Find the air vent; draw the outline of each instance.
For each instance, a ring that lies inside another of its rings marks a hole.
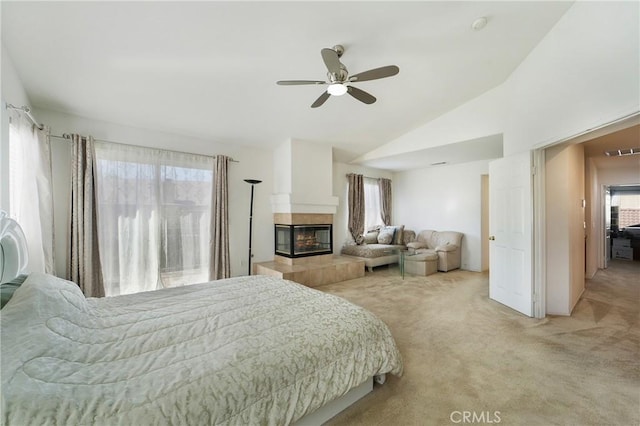
[[[640,147],[636,147],[638,148],[622,149],[607,151],[605,151],[605,155],[610,157],[619,156],[635,155],[640,154]]]

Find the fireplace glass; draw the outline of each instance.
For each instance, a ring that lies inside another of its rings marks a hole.
[[[291,258],[328,254],[333,253],[332,240],[332,225],[287,225],[275,224],[275,254]]]

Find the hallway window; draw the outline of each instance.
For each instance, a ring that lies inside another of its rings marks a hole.
[[[619,193],[612,196],[611,204],[612,208],[612,226],[617,212],[617,221],[618,229],[621,230],[630,226],[640,224],[640,194],[629,194]]]

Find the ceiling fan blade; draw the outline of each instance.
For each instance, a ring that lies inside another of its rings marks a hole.
[[[395,75],[399,73],[399,68],[394,65],[390,65],[370,70],[354,75],[349,78],[349,81],[356,82],[366,81],[371,80],[389,77]]]
[[[279,85],[309,85],[313,84],[315,85],[324,84],[328,84],[324,81],[320,81],[302,80],[285,80],[275,82]]]
[[[325,91],[311,106],[311,108],[316,108],[324,104],[327,99],[331,96],[328,92]]]
[[[362,102],[366,104],[372,104],[376,102],[376,98],[370,94],[362,90],[352,86],[348,86],[348,93],[353,97]]]
[[[328,48],[323,48],[321,51],[322,58],[329,72],[333,74],[339,74],[341,69],[341,64],[337,53],[335,50]]]

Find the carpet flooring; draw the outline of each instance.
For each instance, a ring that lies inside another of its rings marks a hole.
[[[526,317],[488,298],[488,274],[465,271],[452,271],[424,277],[401,277],[396,267],[380,267],[363,278],[322,286],[319,290],[338,295],[370,310],[388,324],[403,356],[405,370],[402,377],[388,376],[385,385],[376,385],[373,392],[329,421],[328,425],[442,425],[465,424],[542,425],[640,425],[640,355],[639,350],[640,262],[613,261],[609,269],[600,271],[586,283],[586,288],[571,317],[551,316],[541,320]]]

